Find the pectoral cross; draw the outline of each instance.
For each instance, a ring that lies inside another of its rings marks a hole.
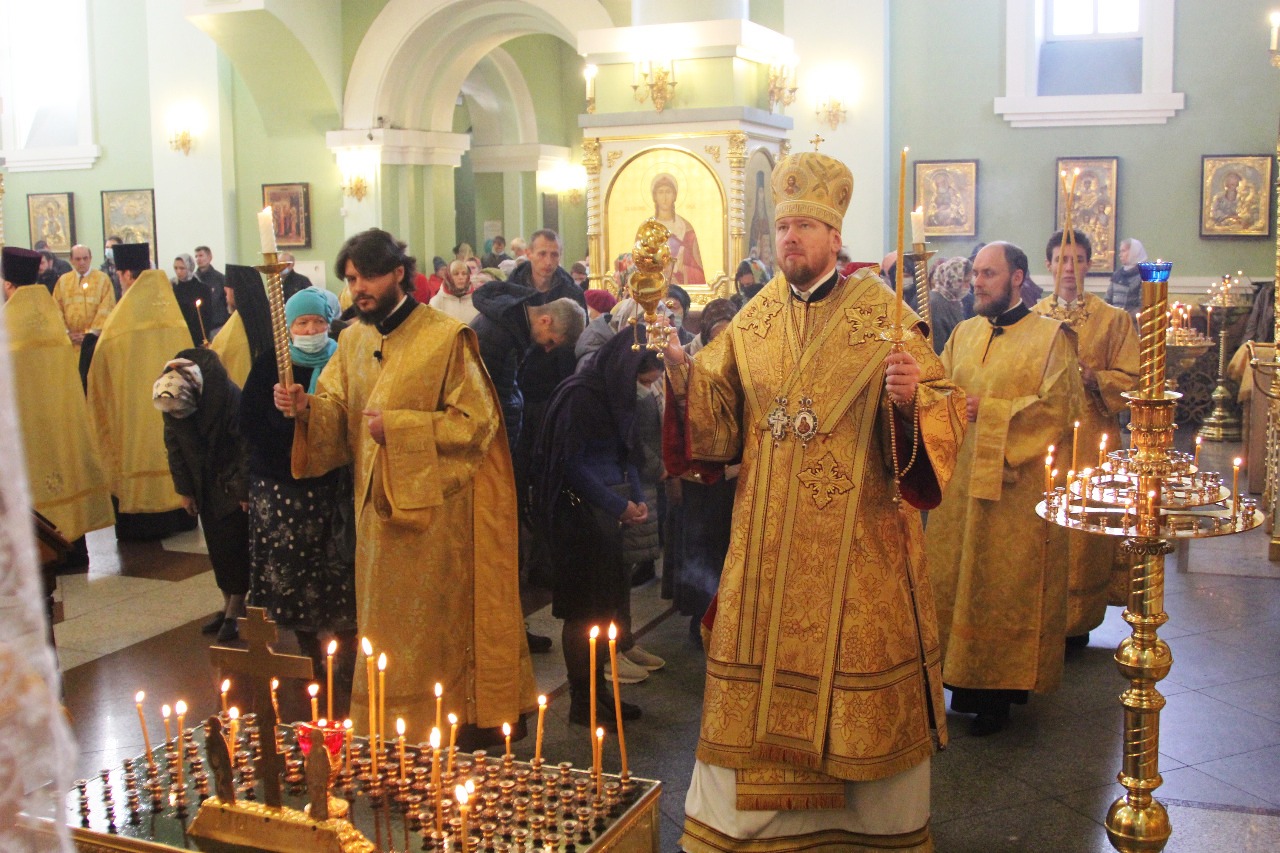
[[[818,134],[815,133],[815,136],[809,140],[814,147],[814,151],[817,152],[821,143],[826,140]]]
[[[281,778],[284,767],[283,757],[277,751],[275,734],[277,721],[271,698],[270,682],[273,677],[310,680],[314,675],[311,658],[274,653],[270,644],[278,640],[276,624],[267,617],[265,608],[248,607],[247,616],[239,620],[240,635],[248,644],[248,650],[217,646],[210,647],[212,663],[224,674],[231,672],[241,675],[248,686],[259,721],[260,756],[256,766],[258,777],[263,780],[265,805],[278,808],[282,805]]]
[[[767,417],[767,422],[775,442],[782,441],[786,436],[791,424],[791,420],[786,411],[787,399],[783,397],[776,397],[777,404]]]

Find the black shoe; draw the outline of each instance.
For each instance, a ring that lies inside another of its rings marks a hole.
[[[612,732],[616,731],[616,719],[612,699],[602,695],[598,696],[596,713],[598,726]],[[590,704],[588,696],[584,695],[580,700],[576,694],[572,696],[569,717],[571,723],[586,726],[590,725]],[[642,711],[639,706],[625,701],[621,703],[623,720],[628,721],[639,720],[642,716]]]
[[[222,643],[235,641],[239,639],[237,619],[225,619],[217,633],[217,642]]]
[[[982,712],[977,714],[970,726],[970,734],[976,737],[985,737],[999,732],[1007,727],[1010,719],[1007,711],[1003,713],[991,712]]]
[[[1066,648],[1073,649],[1084,648],[1088,646],[1090,637],[1090,632],[1086,632],[1080,635],[1068,636],[1066,639]]]
[[[208,635],[218,633],[225,621],[225,615],[222,611],[214,615],[201,629],[201,633]]]
[[[551,651],[553,644],[552,640],[549,636],[537,635],[526,630],[526,636],[528,645],[531,653],[538,654],[546,653]]]

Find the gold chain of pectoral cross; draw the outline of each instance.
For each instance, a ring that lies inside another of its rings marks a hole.
[[[768,415],[767,422],[775,443],[782,441],[790,430],[805,446],[817,434],[819,423],[811,396],[803,393],[798,402],[799,406],[794,417],[788,413],[788,399],[780,394],[775,397],[775,406]],[[792,333],[797,353],[793,369],[798,369],[810,340],[810,303],[804,300],[803,321],[797,321],[793,294],[788,294],[786,330]],[[779,374],[778,387],[780,392],[786,383],[786,348],[784,344],[784,352],[778,361]],[[819,336],[829,320],[829,315],[814,332],[815,336]]]

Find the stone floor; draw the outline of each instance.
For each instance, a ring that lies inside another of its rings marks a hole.
[[[1280,565],[1267,562],[1267,535],[1254,533],[1193,543],[1186,555],[1186,572],[1168,560],[1166,608],[1171,620],[1159,633],[1168,640],[1175,658],[1172,674],[1159,685],[1169,702],[1161,717],[1160,766],[1165,782],[1156,794],[1169,808],[1174,830],[1168,851],[1274,851],[1280,848]],[[1108,805],[1123,792],[1115,781],[1121,758],[1122,714],[1116,697],[1125,686],[1112,659],[1113,648],[1130,632],[1114,607],[1087,647],[1068,653],[1062,688],[1016,710],[1009,730],[981,740],[967,735],[967,717],[950,715],[952,742],[933,764],[933,824],[937,849],[943,853],[1042,851],[1091,853],[1110,849],[1103,824]],[[92,568],[87,575],[63,577],[67,621],[57,627],[67,700],[80,746],[77,776],[88,776],[142,750],[133,697],[142,688],[155,706],[183,698],[196,719],[217,709],[218,695],[200,625],[220,600],[206,562],[189,541],[118,548],[109,530],[91,536]],[[671,612],[652,584],[637,590],[633,604],[643,646],[667,659],[669,665],[639,685],[624,687],[625,698],[643,705],[646,717],[626,729],[632,772],[664,782],[662,851],[675,851],[698,728],[703,664],[701,653],[688,639],[688,619]],[[586,729],[568,724],[558,625],[545,607],[530,614],[531,628],[556,638],[552,654],[534,656],[540,689],[552,696],[544,751],[550,758],[586,764],[591,754]],[[307,715],[301,684],[282,687],[283,716]],[[1230,472],[1231,446],[1205,445],[1205,466]],[[149,713],[153,741],[161,736],[159,713]],[[521,758],[532,753],[531,737],[517,747]],[[616,770],[617,753],[609,746],[607,760]]]

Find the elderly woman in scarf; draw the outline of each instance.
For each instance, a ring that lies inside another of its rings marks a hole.
[[[295,479],[290,469],[294,424],[276,409],[272,390],[278,379],[274,352],[266,352],[256,361],[244,386],[240,423],[249,448],[251,575],[250,603],[264,607],[279,626],[294,631],[301,650],[319,668],[326,660],[321,635],[333,636],[338,641],[336,690],[341,708],[349,694],[355,652],[354,541],[352,485],[349,469],[343,467],[316,478]],[[322,289],[304,288],[289,299],[285,307],[295,381],[313,394],[320,374],[338,348],[327,332],[337,311]]]
[[[175,257],[173,263],[175,275],[171,280],[175,296],[192,337],[193,346],[200,347],[207,346],[214,316],[210,290],[195,277],[196,264],[190,254],[180,254]]]
[[[631,588],[623,560],[622,527],[644,523],[651,510],[645,503],[637,468],[638,454],[634,434],[638,383],[651,384],[662,374],[662,364],[655,353],[643,347],[634,351],[632,334],[618,334],[587,358],[583,368],[559,384],[549,402],[536,448],[533,469],[535,519],[551,550],[555,573],[552,614],[564,621],[562,643],[571,693],[570,722],[587,725],[591,712],[589,688],[591,678],[588,637],[590,626],[618,622]],[[598,699],[598,725],[614,729],[614,708],[609,690],[601,690]],[[623,719],[636,719],[641,715],[638,706],[622,703]],[[646,329],[638,325],[642,341]]]
[[[1118,255],[1119,265],[1112,275],[1105,299],[1108,304],[1119,307],[1136,317],[1141,308],[1141,281],[1138,264],[1147,261],[1148,255],[1142,243],[1137,238],[1127,238],[1120,243]]]
[[[211,349],[185,349],[165,365],[164,372],[153,386],[153,404],[163,413],[165,443],[172,480],[187,512],[200,518],[217,585],[223,595],[223,607],[204,629],[206,633],[217,632],[220,643],[238,639],[236,618],[244,615],[245,597],[249,587],[249,565],[246,454],[238,423],[240,393]]]
[[[972,265],[969,259],[964,257],[953,257],[938,263],[930,272],[930,288],[929,303],[934,349],[940,355],[955,326],[967,317],[963,299],[972,289]]]

